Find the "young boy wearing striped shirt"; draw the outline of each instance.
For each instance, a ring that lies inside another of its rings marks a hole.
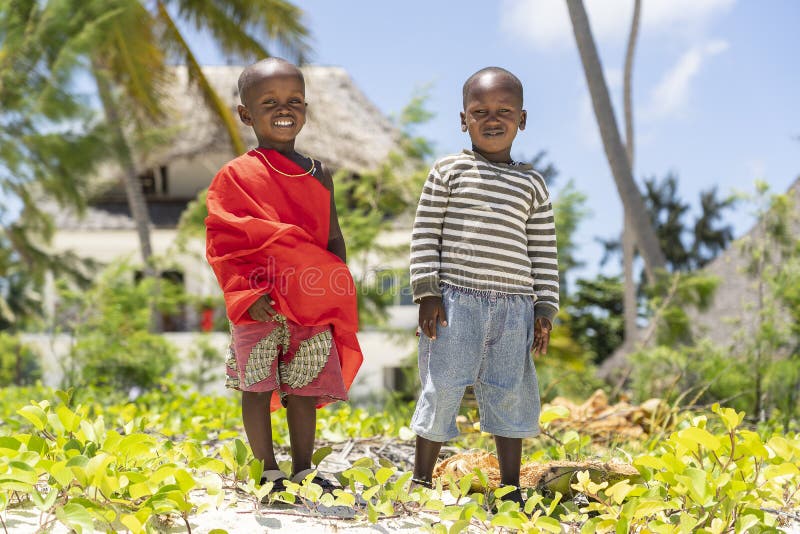
[[[419,201],[411,241],[411,283],[415,301],[419,303],[419,367],[422,389],[411,424],[417,436],[413,482],[428,487],[442,443],[459,435],[455,421],[466,386],[473,385],[479,407],[482,430],[495,436],[502,485],[519,486],[522,438],[538,435],[540,404],[537,379],[531,355],[546,354],[554,318],[560,302],[555,229],[550,196],[543,178],[528,164],[514,162],[509,153],[518,131],[525,128],[527,115],[523,107],[523,86],[517,77],[504,69],[489,66],[473,74],[464,84],[461,129],[469,134],[473,149],[439,159],[432,168]],[[523,503],[519,489],[515,489],[504,498]]]

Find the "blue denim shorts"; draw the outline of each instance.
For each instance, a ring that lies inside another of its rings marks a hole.
[[[418,435],[432,441],[443,442],[456,437],[459,433],[455,422],[466,386],[473,385],[480,411],[481,430],[501,437],[518,438],[537,436],[539,432],[540,402],[537,377],[531,354],[534,332],[534,297],[487,291],[480,291],[443,285],[442,296],[448,326],[437,325],[437,339],[431,339],[420,333],[419,350],[419,370],[422,389],[410,427]]]

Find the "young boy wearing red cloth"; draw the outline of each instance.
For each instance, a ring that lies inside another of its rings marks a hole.
[[[242,414],[245,431],[255,457],[265,464],[261,483],[274,482],[273,491],[282,491],[287,478],[299,483],[310,473],[316,427],[316,408],[336,400],[344,400],[363,358],[355,335],[358,323],[355,287],[345,263],[346,252],[335,209],[332,177],[322,163],[295,151],[295,139],[306,121],[305,81],[299,68],[284,60],[271,57],[245,68],[238,81],[241,104],[237,109],[242,122],[254,129],[259,146],[226,164],[213,179],[207,195],[207,257],[224,293],[227,312],[232,325],[232,341],[226,365],[228,386],[242,391]],[[279,469],[274,455],[270,411],[286,406],[291,447],[292,473],[288,476]],[[332,483],[317,475],[313,481],[330,492]]]

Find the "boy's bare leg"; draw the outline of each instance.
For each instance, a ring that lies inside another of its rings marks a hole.
[[[292,462],[292,476],[311,467],[311,460],[314,448],[316,428],[316,410],[317,396],[307,396],[289,395],[287,399],[287,416],[290,438]]]
[[[498,436],[494,436],[496,445],[501,479],[501,484],[519,487],[521,462],[522,438],[511,438]]]
[[[431,482],[433,471],[443,442],[435,442],[419,436],[417,436],[416,440],[413,478],[427,482]]]
[[[263,461],[265,470],[274,470],[278,469],[273,447],[269,402],[271,398],[272,392],[251,392],[243,391],[241,401],[243,422],[247,438],[255,458]]]

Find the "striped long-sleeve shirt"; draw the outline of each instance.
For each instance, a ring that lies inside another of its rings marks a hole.
[[[480,290],[491,290],[505,293],[535,295],[536,314],[552,319],[559,309],[559,282],[554,218],[549,192],[542,177],[529,165],[493,163],[467,149],[461,153],[444,157],[435,163],[424,186],[416,214],[411,241],[411,282],[414,299],[441,295],[440,283]]]

